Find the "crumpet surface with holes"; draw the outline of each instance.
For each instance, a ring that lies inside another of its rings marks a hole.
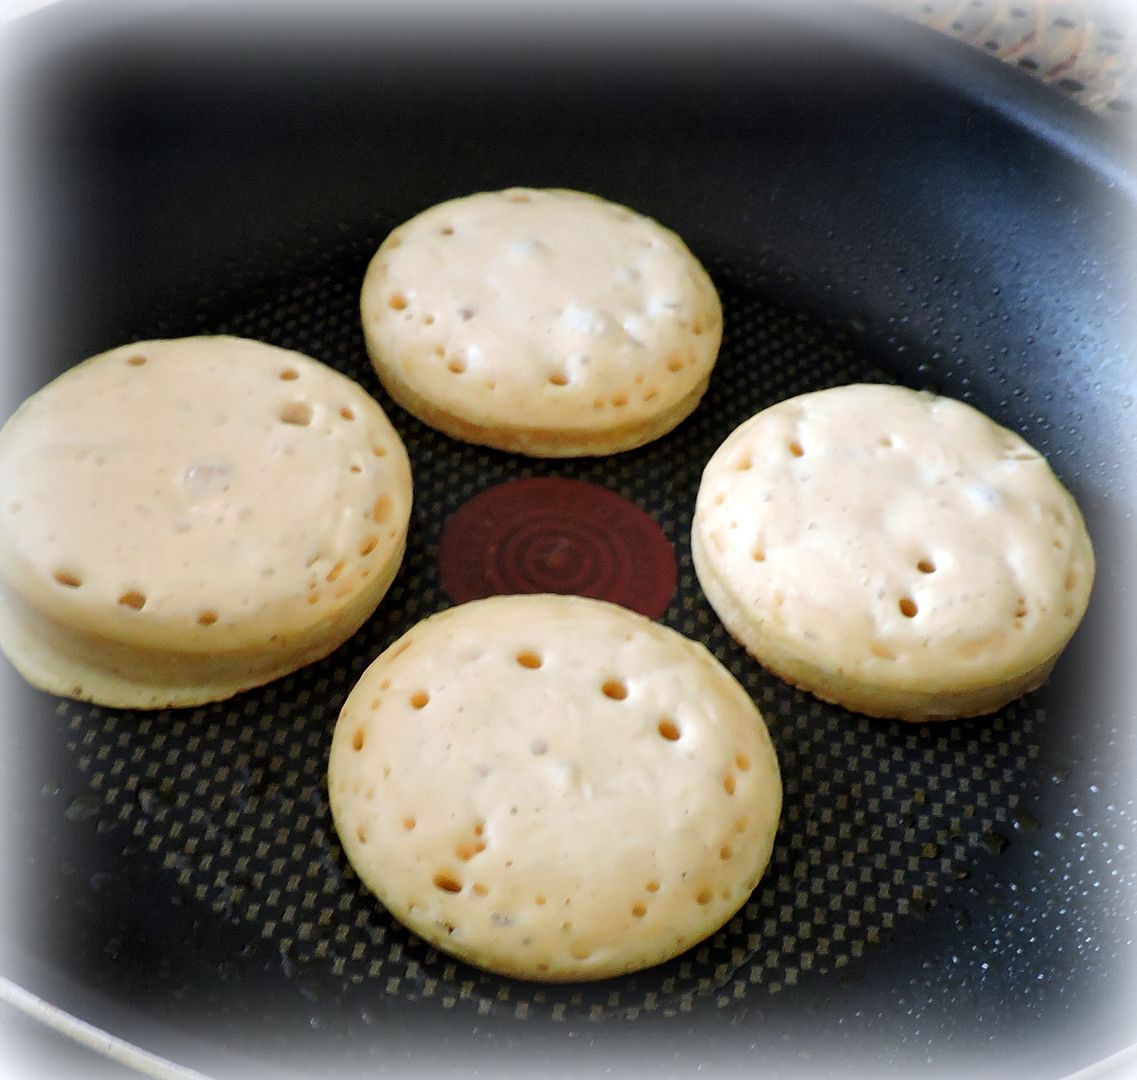
[[[1018,436],[963,402],[894,386],[859,384],[806,394],[774,405],[742,424],[724,441],[703,472],[691,535],[695,570],[707,597],[732,635],[768,669],[822,698],[870,715],[920,721],[991,712],[1043,683],[1085,613],[1094,574],[1094,555],[1079,509],[1043,457]]]
[[[224,698],[323,657],[355,631],[383,597],[403,556],[410,508],[411,478],[406,450],[378,404],[354,381],[301,354],[240,338],[215,336],[131,343],[74,367],[27,400],[0,431],[0,645],[33,684],[58,694],[122,707],[147,708],[195,704]]]
[[[604,454],[639,446],[669,431],[696,407],[706,388],[722,337],[721,303],[709,276],[681,240],[661,224],[619,205],[576,191],[514,189],[476,194],[434,206],[394,230],[375,254],[362,285],[361,312],[369,354],[391,397],[420,419],[458,439],[538,456]]]
[[[489,597],[453,608],[419,623],[374,662],[348,697],[333,733],[328,778],[330,805],[345,854],[363,882],[395,917],[439,949],[495,972],[527,979],[571,981],[606,977],[643,968],[676,956],[722,926],[750,896],[770,857],[782,801],[778,765],[764,722],[749,695],[704,647],[631,611],[606,602],[565,595]]]

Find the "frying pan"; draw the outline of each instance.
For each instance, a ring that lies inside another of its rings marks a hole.
[[[1133,204],[1130,138],[996,63],[917,27],[845,5],[631,16],[395,16],[291,12],[272,21],[198,5],[137,11],[62,4],[10,28],[11,68],[21,89],[11,293],[22,312],[4,368],[6,408],[81,358],[130,339],[204,332],[241,333],[309,353],[354,375],[387,406],[415,462],[416,500],[408,557],[388,599],[354,639],[326,660],[267,687],[206,708],[145,714],[62,702],[28,689],[4,666],[3,861],[10,894],[0,956],[4,977],[39,999],[167,1059],[219,1075],[488,1075],[1065,1076],[1102,1062],[1131,1068],[1134,1006],[1134,511]],[[471,496],[502,481],[531,476],[573,477],[620,492],[656,519],[676,551],[681,581],[662,620],[707,644],[748,688],[769,721],[784,771],[786,805],[772,865],[748,904],[723,930],[675,961],[629,977],[564,988],[499,979],[436,953],[391,920],[351,875],[333,834],[322,779],[337,708],[365,665],[411,622],[448,605],[436,564],[443,525]],[[761,671],[725,635],[692,577],[688,538],[694,491],[709,453],[747,415],[793,393],[858,380],[901,382],[966,399],[1043,450],[1084,509],[1101,568],[1087,619],[1046,687],[988,718],[916,727],[854,716],[795,691]],[[583,188],[632,206],[678,230],[712,273],[725,305],[724,352],[708,395],[693,417],[658,443],[614,458],[548,463],[457,444],[421,426],[385,399],[366,363],[355,304],[368,257],[393,225],[445,197],[517,184]]]

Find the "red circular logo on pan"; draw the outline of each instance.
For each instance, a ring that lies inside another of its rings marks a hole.
[[[677,563],[673,548],[655,521],[631,501],[600,485],[564,478],[531,478],[500,483],[470,499],[446,522],[440,542],[439,563],[443,589],[456,604],[495,595],[541,592],[578,595],[614,602],[654,619],[662,616],[676,591]]]

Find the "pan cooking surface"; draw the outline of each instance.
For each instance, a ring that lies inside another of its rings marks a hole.
[[[160,859],[181,893],[265,939],[285,959],[388,995],[433,1002],[442,1008],[557,1021],[631,1019],[649,1011],[672,1017],[701,1001],[725,1009],[796,984],[804,972],[831,973],[871,953],[883,933],[927,910],[947,882],[964,880],[974,851],[997,849],[1030,820],[1019,804],[1048,717],[1031,696],[989,719],[918,727],[851,716],[765,674],[726,634],[697,586],[688,549],[691,517],[702,467],[726,435],[752,412],[791,395],[853,381],[893,381],[891,376],[803,317],[758,299],[743,270],[711,265],[725,308],[725,342],[710,392],[694,416],[668,437],[632,453],[586,461],[533,461],[458,443],[429,429],[386,402],[413,459],[415,506],[407,557],[395,584],[375,617],[329,660],[232,701],[190,711],[128,714],[66,702],[68,748],[101,804],[99,813]],[[327,806],[324,777],[331,731],[344,698],[371,659],[411,625],[450,603],[440,584],[438,556],[442,526],[471,496],[501,481],[528,476],[564,476],[602,485],[637,503],[657,521],[677,552],[681,582],[662,620],[712,648],[759,703],[776,741],[785,784],[785,810],[771,866],[752,899],[722,931],[672,964],[584,987],[536,986],[491,976],[433,951],[393,921],[357,882],[337,843]],[[281,283],[279,292],[247,308],[234,296],[232,313],[201,330],[255,337],[332,362],[383,399],[361,344],[356,306],[360,266],[382,237],[373,236]]]

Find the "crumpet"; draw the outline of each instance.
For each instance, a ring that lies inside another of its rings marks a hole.
[[[325,656],[350,636],[377,607],[402,561],[411,502],[411,477],[406,450],[378,404],[357,383],[304,355],[245,339],[218,336],[137,342],[94,357],[67,372],[25,401],[0,432],[0,646],[30,683],[54,693],[116,707],[157,708],[215,701],[268,681]]]
[[[600,455],[631,449],[669,432],[696,407],[708,384],[722,335],[721,307],[715,288],[701,264],[675,234],[648,217],[594,196],[567,190],[511,189],[467,196],[431,207],[394,230],[374,255],[362,286],[361,313],[368,349],[381,381],[394,400],[425,423],[459,439],[535,456]]]
[[[396,919],[443,951],[500,974],[539,980],[592,980],[644,968],[675,956],[721,927],[748,899],[770,858],[782,798],[778,764],[763,720],[748,694],[704,647],[625,608],[582,597],[539,594],[475,600],[426,619],[386,650],[366,671],[342,708],[331,745],[328,781],[332,815],[347,857],[360,878]]]
[[[1086,610],[1094,573],[1094,554],[1078,507],[1040,454],[1018,436],[962,402],[889,385],[850,385],[795,397],[762,411],[733,431],[706,465],[697,499],[692,535],[694,566],[706,596],[728,630],[765,668],[824,699],[873,716],[919,721],[988,713],[1043,684]]]

